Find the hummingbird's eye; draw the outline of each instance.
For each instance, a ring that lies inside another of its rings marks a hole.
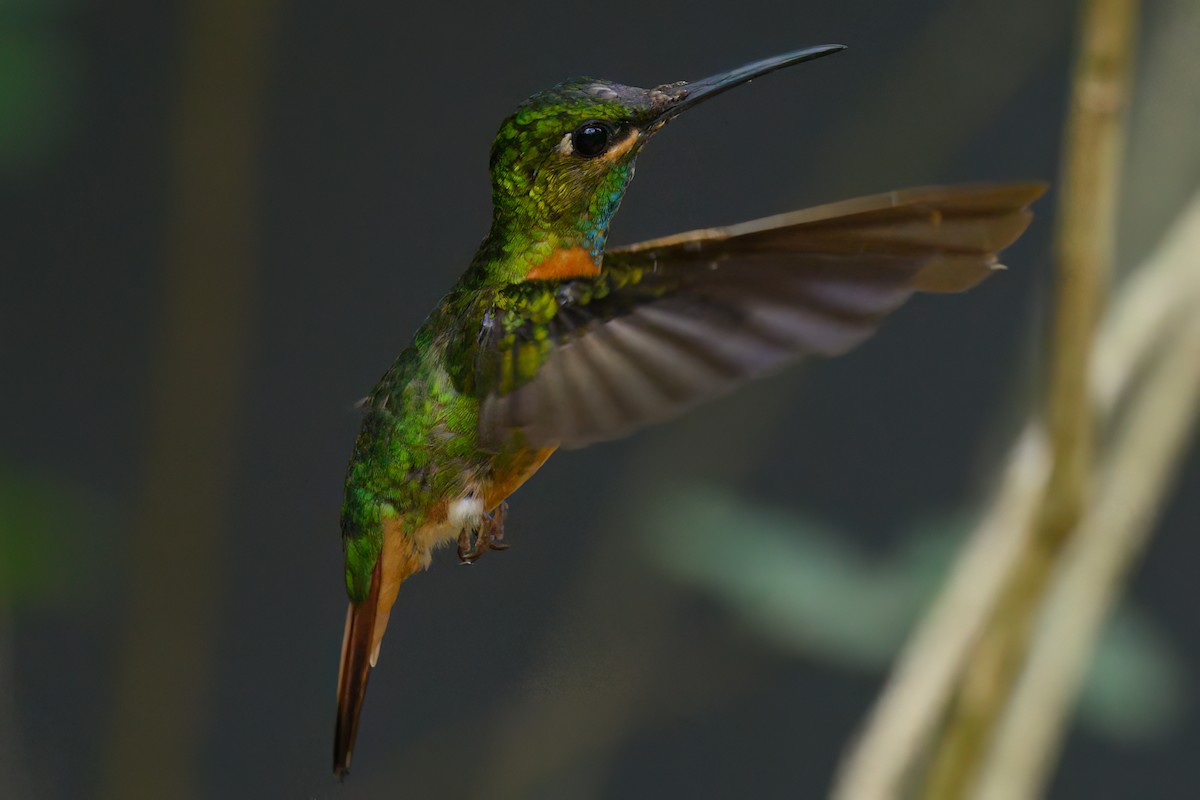
[[[599,156],[607,150],[612,142],[615,130],[608,123],[597,121],[591,121],[582,125],[571,134],[571,142],[575,153],[585,157],[592,157]]]

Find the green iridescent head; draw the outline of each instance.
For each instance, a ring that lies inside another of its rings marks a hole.
[[[692,83],[676,83],[645,89],[589,78],[574,79],[529,97],[502,125],[493,144],[490,162],[494,204],[493,239],[502,238],[509,244],[539,244],[550,239],[554,247],[584,247],[599,261],[610,221],[633,174],[635,159],[646,141],[679,113],[731,88],[773,71],[842,50],[840,45],[823,45],[760,61]]]
[[[490,162],[495,213],[498,222],[516,221],[523,229],[578,240],[564,244],[585,244],[600,251],[607,225],[633,173],[634,163],[655,113],[651,91],[580,77],[529,97],[502,125],[493,145]]]

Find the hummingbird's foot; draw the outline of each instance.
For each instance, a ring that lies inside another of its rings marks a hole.
[[[493,511],[488,520],[486,541],[488,549],[499,551],[508,549],[509,545],[504,542],[504,533],[508,509],[507,501],[502,503]]]
[[[486,550],[505,550],[510,546],[504,542],[504,530],[508,507],[504,501],[493,513],[484,516],[483,525],[478,529],[464,528],[458,536],[457,552],[460,562],[466,564],[474,563]]]
[[[470,532],[467,528],[463,528],[459,534],[457,542],[457,553],[460,563],[467,564],[472,563],[472,559],[469,555],[472,551],[470,539]]]

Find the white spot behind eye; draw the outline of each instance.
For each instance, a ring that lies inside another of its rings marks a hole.
[[[574,149],[572,141],[572,133],[568,133],[563,136],[558,146],[558,149],[561,154],[568,157],[574,153]]]

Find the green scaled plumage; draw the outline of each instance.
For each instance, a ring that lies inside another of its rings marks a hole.
[[[857,345],[915,291],[953,292],[970,288],[993,271],[997,252],[1016,239],[1031,219],[1026,207],[1043,191],[1039,185],[948,187],[893,192],[737,225],[682,234],[623,248],[607,248],[607,233],[645,142],[679,113],[754,77],[842,49],[827,45],[760,62],[701,81],[644,89],[580,78],[530,97],[499,129],[490,158],[494,210],[491,227],[469,267],[362,404],[364,416],[348,469],[341,521],[349,599],[339,685],[334,772],[347,772],[367,682],[401,581],[429,564],[433,547],[457,540],[463,561],[503,546],[503,501],[559,447],[576,447],[625,435],[806,355],[835,356]]]
[[[515,441],[504,451],[480,447],[477,434],[479,401],[471,366],[478,332],[499,315],[510,328],[547,323],[557,312],[553,282],[525,283],[527,273],[558,250],[583,247],[598,264],[611,220],[633,171],[633,156],[616,164],[548,157],[560,144],[563,133],[595,118],[629,119],[634,108],[596,101],[584,88],[602,85],[587,79],[577,79],[531,97],[499,130],[491,156],[494,210],[492,227],[469,268],[364,402],[365,415],[350,464],[342,515],[347,587],[353,602],[365,600],[382,545],[384,520],[402,513],[404,528],[411,532],[431,523],[427,512],[459,495],[488,474],[500,471],[523,448]],[[527,378],[544,358],[551,342],[542,336],[535,355],[526,341],[520,349]]]
[[[476,433],[478,400],[457,391],[448,376],[444,353],[445,335],[429,324],[419,333],[415,345],[405,350],[365,402],[364,416],[348,472],[342,515],[342,526],[346,555],[346,586],[353,602],[365,600],[383,543],[383,522],[403,512],[403,526],[410,532],[429,522],[424,512],[433,508],[439,498],[449,497],[462,488],[473,458],[477,460]]]
[[[603,252],[609,223],[633,174],[632,157],[627,161],[548,157],[576,127],[590,120],[622,120],[630,124],[638,109],[600,98],[617,96],[614,91],[599,95],[593,90],[606,84],[587,78],[578,78],[532,96],[503,123],[495,139],[490,157],[494,212],[492,228],[471,269],[480,270],[484,281],[502,285],[523,281],[528,271],[558,248],[584,246],[598,263]]]

